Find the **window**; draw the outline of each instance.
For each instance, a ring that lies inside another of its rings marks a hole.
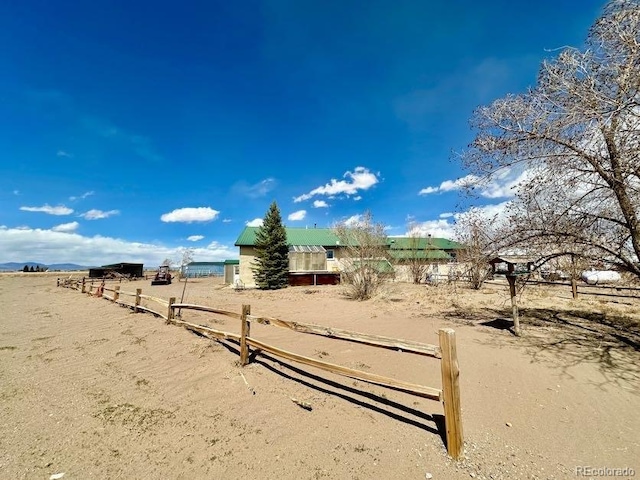
[[[293,272],[308,271],[326,271],[326,250],[321,246],[298,246],[294,245],[289,247],[289,270]]]
[[[330,249],[326,250],[326,257],[329,261],[330,260],[334,259],[334,251],[333,249]]]

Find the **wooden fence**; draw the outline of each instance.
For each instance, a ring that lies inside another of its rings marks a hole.
[[[463,438],[460,399],[459,378],[455,333],[453,329],[443,328],[439,330],[439,345],[434,345],[306,323],[291,321],[270,317],[252,315],[250,305],[243,305],[241,312],[231,312],[207,306],[176,302],[174,297],[167,300],[143,294],[140,288],[133,292],[122,291],[120,285],[108,285],[106,281],[90,282],[83,280],[58,280],[58,286],[75,289],[87,294],[103,298],[133,309],[134,312],[145,311],[165,319],[169,323],[180,326],[216,341],[233,341],[240,345],[240,362],[243,367],[249,363],[251,348],[269,353],[275,356],[337,374],[443,403],[447,451],[452,458],[459,459],[463,452]],[[442,389],[424,386],[326,362],[291,352],[263,342],[251,336],[251,323],[285,328],[297,333],[310,334],[408,353],[440,359]],[[209,327],[188,322],[176,317],[176,310],[196,310],[229,317],[240,321],[240,334],[218,330]],[[150,302],[158,305],[155,309],[148,306]]]
[[[613,284],[601,285],[592,285],[576,281],[575,279],[569,282],[549,281],[530,279],[526,279],[526,285],[539,285],[556,287],[559,289],[565,288],[571,295],[573,299],[578,299],[580,295],[606,297],[615,298],[625,300],[636,300],[640,301],[640,288],[634,287],[618,286]],[[502,283],[494,281],[485,282],[490,285],[502,285]]]

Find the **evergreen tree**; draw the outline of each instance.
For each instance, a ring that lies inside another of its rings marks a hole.
[[[27,265],[25,265],[23,269],[23,272],[29,272],[29,266]]]
[[[255,246],[256,252],[255,262],[252,268],[256,285],[261,289],[279,289],[288,286],[288,278],[289,264],[286,231],[282,223],[281,215],[275,200],[265,215],[262,226],[256,232]]]

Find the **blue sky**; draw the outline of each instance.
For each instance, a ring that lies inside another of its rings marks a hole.
[[[192,248],[197,262],[238,258],[233,244],[244,227],[263,217],[272,201],[278,202],[286,227],[328,227],[370,211],[375,221],[385,223],[389,235],[403,235],[410,223],[435,236],[451,236],[452,214],[469,207],[458,193],[459,180],[467,174],[454,158],[474,138],[468,122],[475,107],[534,85],[540,62],[565,46],[581,47],[588,30],[605,5],[602,1],[543,0],[536,2],[486,1],[308,1],[96,2],[11,0],[0,6],[0,228],[0,262],[74,263],[96,265],[124,261],[157,265],[167,257],[179,262],[182,248]],[[509,199],[509,185],[516,180],[507,176],[474,202],[493,210]]]

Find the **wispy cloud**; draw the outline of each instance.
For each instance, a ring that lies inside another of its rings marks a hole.
[[[56,154],[57,157],[62,157],[73,158],[73,155],[63,150],[58,150]]]
[[[341,194],[349,196],[357,194],[360,191],[367,190],[380,182],[378,175],[371,172],[366,167],[356,167],[353,172],[348,171],[342,176],[348,180],[341,180],[331,179],[329,183],[314,189],[307,193],[294,198],[295,203],[307,200],[317,195],[322,195],[333,196]]]
[[[163,214],[160,218],[164,222],[181,222],[185,223],[202,222],[208,222],[216,219],[220,212],[209,207],[196,207],[192,208],[184,208],[176,209],[171,212]]]
[[[261,218],[256,218],[252,220],[247,222],[246,221],[246,226],[253,227],[261,227],[263,224],[263,219]]]
[[[445,180],[438,186],[429,186],[420,190],[418,194],[423,195],[461,190],[466,188],[470,188],[476,191],[483,197],[493,199],[513,197],[516,193],[519,185],[530,177],[531,172],[513,169],[504,169],[494,174],[491,178],[486,179],[470,174],[455,180]]]
[[[254,184],[248,184],[243,181],[237,182],[231,189],[237,194],[251,198],[259,198],[263,197],[276,188],[277,184],[276,179],[270,177],[262,180]]]
[[[188,237],[187,236],[187,240],[192,242],[196,242],[201,240],[205,238],[204,236],[200,235],[192,235]]]
[[[445,180],[438,187],[431,186],[424,188],[419,191],[419,195],[426,195],[434,193],[445,192],[460,190],[464,188],[470,187],[479,182],[480,178],[471,174],[464,177],[454,180]]]
[[[93,191],[89,191],[79,196],[73,196],[69,197],[70,202],[71,201],[74,201],[80,199],[84,199],[90,196],[94,195],[95,192]]]
[[[289,221],[298,221],[303,220],[306,216],[306,210],[299,210],[297,211],[292,213],[287,216],[289,217],[287,217]]]
[[[55,206],[46,205],[39,207],[35,207],[23,206],[19,209],[23,211],[34,212],[39,212],[60,216],[73,214],[74,210],[63,205]]]
[[[328,208],[329,206],[326,201],[322,200],[315,200],[313,203],[313,207],[316,208]]]
[[[158,162],[164,159],[157,152],[152,141],[147,137],[129,132],[116,126],[107,120],[93,116],[84,115],[81,119],[81,123],[84,128],[97,135],[112,142],[117,142],[132,149],[139,157],[152,162]]]
[[[54,232],[71,232],[75,231],[79,227],[79,223],[75,221],[74,222],[66,223],[58,225],[52,228],[53,233]]]
[[[16,189],[17,190],[13,190],[13,194],[17,196],[20,195],[20,191]]]
[[[108,218],[112,216],[120,214],[119,210],[104,211],[96,209],[92,209],[80,215],[87,220],[95,220]]]

